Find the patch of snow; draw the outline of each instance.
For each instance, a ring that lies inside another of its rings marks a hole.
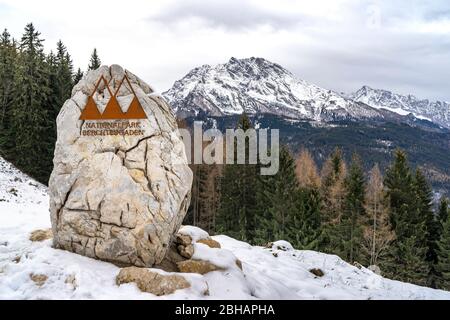
[[[205,231],[197,227],[193,226],[182,226],[179,230],[178,232],[182,234],[190,236],[193,241],[193,242],[197,242],[198,240],[205,239],[209,238],[209,234]]]

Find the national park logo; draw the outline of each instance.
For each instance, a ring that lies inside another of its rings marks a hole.
[[[82,135],[87,136],[113,136],[117,135],[126,136],[139,136],[145,134],[141,127],[141,122],[135,120],[147,119],[147,116],[135,92],[127,75],[124,75],[114,94],[104,76],[100,77],[95,86],[93,92],[89,96],[86,104],[78,120],[85,120],[84,127],[82,131]],[[110,94],[110,98],[103,112],[100,112],[94,99],[94,95],[102,82]],[[129,91],[133,94],[133,98],[125,113],[118,102],[117,96],[122,86],[127,82]]]

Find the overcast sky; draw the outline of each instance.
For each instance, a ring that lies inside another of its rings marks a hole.
[[[422,98],[437,99],[450,101],[450,0],[421,1],[415,0],[328,0],[301,1],[285,0],[263,0],[247,1],[241,0],[113,1],[91,0],[65,1],[43,0],[36,1],[12,0],[0,0],[0,28],[8,28],[13,36],[20,37],[26,23],[33,22],[44,38],[47,50],[54,48],[57,40],[62,39],[72,56],[76,67],[86,68],[92,48],[97,48],[103,63],[108,64],[118,63],[140,76],[160,91],[164,91],[191,69],[202,64],[214,64],[226,62],[229,58],[262,57],[281,64],[300,78],[333,90],[351,92],[366,84],[373,87],[389,89],[401,93],[412,93]]]

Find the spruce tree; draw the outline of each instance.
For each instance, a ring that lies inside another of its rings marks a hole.
[[[34,28],[33,24],[29,23],[25,28],[25,32],[21,39],[19,47],[20,53],[18,60],[18,65],[15,75],[15,84],[16,92],[14,98],[14,107],[11,118],[11,124],[14,129],[11,133],[15,140],[14,152],[15,158],[15,164],[20,168],[40,181],[46,183],[52,167],[52,159],[53,141],[49,137],[48,133],[54,120],[50,117],[48,108],[49,84],[49,71],[43,51],[43,41],[40,37],[40,33]]]
[[[426,258],[430,268],[427,285],[434,288],[436,287],[436,279],[438,276],[435,266],[437,262],[437,243],[440,237],[439,230],[439,222],[434,215],[433,206],[433,196],[432,189],[422,171],[417,167],[414,179],[414,186],[416,195],[415,200],[417,201],[418,219],[422,221],[425,226],[427,251]]]
[[[295,172],[295,164],[294,160],[286,146],[282,146],[280,149],[279,164],[279,169],[278,173],[270,177],[266,189],[262,191],[268,202],[268,210],[273,220],[274,224],[273,235],[276,240],[288,240],[295,237],[297,231],[293,226],[293,222],[298,226],[301,222],[301,217],[297,205],[299,188],[298,190],[298,183]],[[293,221],[300,220],[296,223]]]
[[[429,265],[426,259],[428,250],[427,239],[427,232],[426,223],[421,216],[422,205],[418,199],[413,177],[408,162],[407,157],[404,151],[398,150],[395,153],[394,161],[386,171],[385,178],[385,184],[387,188],[387,197],[390,201],[391,217],[391,222],[396,235],[396,239],[393,243],[389,250],[385,265],[386,273],[391,277],[398,280],[410,282],[421,285],[426,285],[428,281],[429,269]]]
[[[15,89],[14,80],[17,56],[17,49],[15,43],[11,38],[9,32],[5,29],[0,36],[0,154],[4,157],[11,161],[15,160],[14,148],[15,144],[14,137],[12,134],[13,127],[11,125],[11,120],[13,107],[14,89]]]
[[[319,190],[316,188],[310,188],[300,187],[297,207],[299,208],[291,225],[291,234],[294,234],[289,239],[295,248],[305,250],[320,250],[322,238],[322,225],[321,221],[322,207],[322,201]]]
[[[55,107],[55,111],[56,115],[58,114],[60,109],[66,100],[70,97],[73,85],[73,64],[70,56],[61,40],[57,42],[57,50],[55,59],[56,67],[57,93],[56,91],[57,104]]]
[[[358,156],[353,155],[351,164],[348,175],[345,180],[345,194],[343,215],[340,223],[337,227],[339,231],[340,241],[341,245],[339,249],[340,256],[351,263],[355,261],[361,261],[362,226],[361,222],[365,214],[364,202],[365,198],[365,180],[361,162]]]
[[[73,79],[73,83],[76,84],[83,78],[84,74],[79,67],[74,75]]]
[[[442,226],[447,220],[449,213],[449,212],[448,208],[450,204],[449,199],[444,196],[442,196],[439,202],[436,217],[439,223],[440,228],[439,229],[439,233],[441,234],[443,229]]]
[[[90,70],[94,70],[98,69],[101,65],[101,61],[98,55],[97,50],[95,47],[92,53],[90,58],[90,62],[88,66],[88,71]]]
[[[59,89],[60,88],[58,78],[58,68],[57,59],[52,50],[46,58],[47,67],[48,71],[48,81],[49,93],[47,99],[47,110],[49,119],[53,119],[50,124],[48,133],[51,140],[56,140],[56,118],[60,108]]]
[[[439,215],[440,219],[445,217],[446,218],[443,222],[442,227],[442,231],[440,236],[440,240],[438,241],[436,270],[438,274],[436,281],[436,286],[441,289],[450,290],[450,218],[448,206],[448,202],[444,200],[445,201],[441,201],[439,208]]]
[[[415,206],[413,180],[412,174],[408,162],[407,157],[405,152],[401,150],[396,150],[394,156],[394,162],[387,168],[385,176],[385,186],[387,187],[388,191],[386,195],[389,200],[391,212],[390,218],[393,228],[396,232],[397,237],[403,237],[405,232],[408,234],[412,232],[409,227],[408,230],[402,230],[397,227],[397,222],[404,220],[409,217],[415,216],[414,207]],[[417,222],[416,216],[412,222],[412,223]],[[402,214],[406,214],[407,216],[403,218]]]
[[[249,146],[247,138],[245,144],[246,162],[243,164],[225,164],[224,171],[221,181],[221,200],[218,219],[218,228],[219,232],[223,232],[239,239],[252,243],[255,241],[256,218],[257,205],[256,202],[256,194],[254,190],[257,183],[258,169],[257,165],[249,163],[248,159],[249,151]],[[246,114],[243,114],[239,120],[236,128],[245,131],[252,127],[251,123]],[[235,153],[235,161],[236,159],[236,151]],[[236,150],[236,143],[234,149]]]
[[[293,237],[289,239],[294,246],[299,249],[312,250],[319,250],[322,238],[322,198],[320,194],[320,177],[318,173],[317,167],[309,151],[302,149],[296,161],[296,173],[299,185],[298,204],[298,213],[292,223],[292,228],[295,232]]]

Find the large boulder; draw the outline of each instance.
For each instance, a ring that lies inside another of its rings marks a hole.
[[[112,262],[118,265],[132,265],[146,267],[161,263],[170,245],[173,236],[180,226],[189,204],[192,173],[188,166],[184,146],[173,114],[169,105],[146,84],[133,74],[117,65],[111,65],[89,72],[73,89],[71,98],[66,101],[57,118],[57,139],[54,157],[54,167],[49,184],[51,220],[55,247],[67,250],[90,257]]]

